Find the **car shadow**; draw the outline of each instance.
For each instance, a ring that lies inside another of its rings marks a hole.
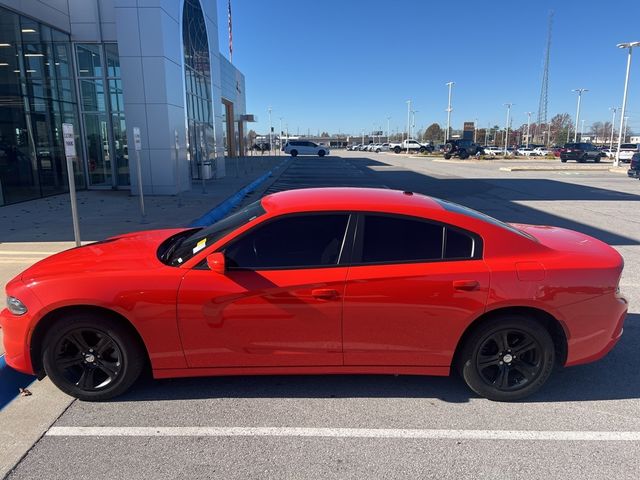
[[[113,402],[161,401],[218,398],[412,398],[437,399],[450,403],[466,403],[472,398],[480,398],[468,389],[457,375],[446,377],[375,375],[268,375],[264,376],[241,376],[207,377],[160,380],[147,379],[140,382],[126,394],[116,398]],[[556,369],[547,383],[539,392],[525,399],[523,403],[569,402],[635,399],[640,398],[640,370],[637,366],[637,347],[640,343],[640,313],[627,316],[623,337],[616,346],[604,359],[588,365]]]

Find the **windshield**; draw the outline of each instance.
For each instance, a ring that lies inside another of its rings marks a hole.
[[[166,261],[169,265],[178,266],[191,258],[200,251],[206,248],[241,226],[256,219],[266,213],[259,200],[249,205],[243,209],[209,226],[197,230],[187,237],[177,239],[176,244],[173,248],[173,252]]]

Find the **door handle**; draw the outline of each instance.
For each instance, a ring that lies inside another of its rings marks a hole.
[[[311,291],[311,295],[316,298],[321,299],[333,299],[338,297],[339,295],[338,291],[333,289],[314,289]]]
[[[457,280],[453,282],[453,287],[455,290],[466,291],[472,291],[478,289],[480,285],[478,281],[472,280]]]

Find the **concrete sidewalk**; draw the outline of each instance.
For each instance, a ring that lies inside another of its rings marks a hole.
[[[80,234],[83,242],[100,240],[117,234],[140,230],[177,227],[184,226],[212,209],[246,185],[278,166],[290,157],[283,156],[251,156],[238,159],[227,159],[227,177],[207,181],[204,194],[199,180],[194,181],[191,190],[181,194],[180,203],[177,196],[145,196],[146,223],[142,223],[138,197],[130,195],[129,191],[101,190],[78,191],[78,206],[80,221]],[[0,244],[11,242],[69,242],[74,240],[69,194],[63,194],[0,208]]]

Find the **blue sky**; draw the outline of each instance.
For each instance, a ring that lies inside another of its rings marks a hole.
[[[576,98],[572,88],[589,88],[583,96],[581,115],[587,128],[592,122],[611,120],[610,106],[621,106],[627,53],[616,48],[616,43],[640,40],[640,1],[505,1],[483,2],[473,1],[439,2],[423,0],[272,0],[268,1],[232,0],[234,49],[233,62],[246,76],[247,112],[257,114],[259,122],[253,126],[259,133],[268,131],[268,105],[273,107],[273,125],[277,131],[280,116],[291,133],[324,130],[332,133],[369,131],[380,126],[385,131],[389,115],[391,131],[406,129],[407,99],[412,99],[418,128],[437,122],[446,124],[447,81],[454,81],[452,127],[462,128],[462,122],[477,119],[480,126],[505,124],[506,116],[505,102],[513,102],[514,127],[526,122],[526,112],[538,109],[549,10],[555,11],[550,65],[549,116],[565,111],[575,116]],[[640,48],[634,50],[627,108],[630,129],[640,133]],[[220,51],[228,57],[227,0],[218,0]]]

